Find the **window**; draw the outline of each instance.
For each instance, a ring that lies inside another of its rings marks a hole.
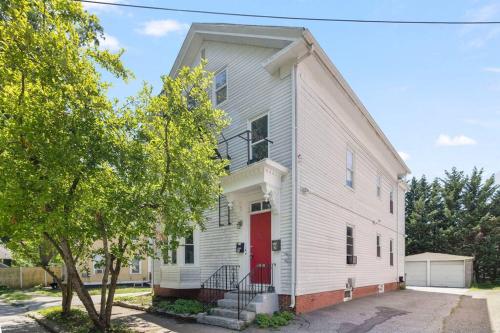
[[[224,69],[216,74],[215,77],[215,87],[216,105],[218,105],[225,101],[227,98],[227,74],[226,69]]]
[[[263,201],[261,202],[256,202],[251,204],[251,212],[256,212],[260,211],[267,210],[271,209],[271,205],[270,202]]]
[[[376,245],[377,257],[381,257],[381,237],[382,236],[378,235],[376,237]]]
[[[393,214],[394,208],[394,201],[393,203],[394,196],[394,192],[392,187],[391,186],[389,202],[390,213]]]
[[[100,255],[95,255],[93,259],[93,270],[94,274],[102,274],[103,272],[103,264],[104,266],[103,257]]]
[[[130,266],[130,273],[133,274],[141,274],[141,262],[140,258],[135,258],[131,261]]]
[[[353,188],[353,180],[354,172],[353,165],[354,155],[352,151],[351,150],[347,150],[346,161],[346,185],[352,188]]]
[[[268,116],[266,115],[251,122],[251,144],[252,162],[258,161],[268,157]]]
[[[379,175],[377,175],[376,180],[376,191],[377,197],[380,197],[381,195],[381,176]]]
[[[185,250],[185,264],[194,264],[194,247],[193,238],[193,234],[191,231],[191,233],[189,236],[185,237],[185,246],[184,244]]]
[[[391,238],[390,243],[390,248],[389,246],[390,252],[390,266],[393,266],[394,262],[393,261],[393,241]]]
[[[206,59],[206,52],[204,48],[203,48],[200,53],[200,58],[204,60]]]
[[[177,262],[177,250],[175,249],[171,251],[170,252],[170,256],[168,255],[169,251],[167,249],[163,255],[163,264],[176,264]]]
[[[353,234],[353,227],[349,226],[347,226],[346,233],[346,263],[349,264],[356,264],[356,258],[354,255],[354,244],[353,239],[354,241]]]

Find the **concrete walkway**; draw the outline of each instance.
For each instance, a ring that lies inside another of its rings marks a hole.
[[[8,304],[0,300],[0,331],[3,333],[48,333],[41,327],[32,319],[24,316],[27,310],[23,307],[15,307]]]

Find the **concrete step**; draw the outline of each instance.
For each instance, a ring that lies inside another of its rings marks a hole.
[[[238,293],[236,292],[230,291],[232,292],[226,292],[224,295],[224,299],[227,299],[238,300]],[[262,302],[265,297],[265,295],[268,293],[261,293],[263,294],[258,294],[251,300],[254,302]],[[239,300],[243,300],[244,298],[248,299],[249,295],[241,295]]]
[[[233,318],[229,318],[220,316],[210,315],[202,315],[197,318],[197,321],[200,323],[205,324],[222,327],[235,330],[240,330],[244,329],[247,325],[246,321],[238,320]]]
[[[237,319],[238,317],[238,313],[237,309],[227,308],[214,308],[210,310],[210,315],[223,317]],[[255,312],[243,310],[240,314],[240,320],[250,322],[254,320],[256,315]]]
[[[217,302],[217,306],[223,308],[239,309],[238,308],[238,301],[233,299],[219,299]],[[252,301],[246,306],[245,310],[256,312],[257,307],[256,303]]]

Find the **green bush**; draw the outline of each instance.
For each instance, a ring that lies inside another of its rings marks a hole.
[[[179,299],[172,303],[168,301],[162,301],[158,302],[156,306],[161,309],[179,314],[195,314],[207,311],[206,310],[206,307],[198,301],[195,300]]]
[[[255,319],[255,323],[261,328],[277,328],[281,326],[285,326],[289,324],[294,318],[294,314],[287,311],[281,312],[275,312],[272,316],[267,314],[257,314]]]

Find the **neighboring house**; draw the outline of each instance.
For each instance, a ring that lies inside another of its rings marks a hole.
[[[406,284],[410,286],[452,287],[467,288],[471,285],[473,274],[473,257],[438,253],[425,252],[424,253],[406,256],[405,261]]]
[[[0,245],[0,267],[7,267],[11,266],[12,262],[12,256],[10,252],[7,248],[2,245]]]
[[[222,179],[223,195],[218,206],[207,213],[206,229],[181,240],[179,248],[171,254],[173,261],[155,259],[153,284],[155,295],[201,297],[206,289],[230,290],[239,287],[251,294],[274,290],[281,308],[294,308],[298,313],[307,312],[358,297],[396,289],[404,276],[404,193],[406,189],[404,178],[409,169],[355,94],[308,30],[304,28],[217,24],[192,24],[170,73],[173,77],[181,67],[197,65],[202,57],[208,59],[207,69],[215,73],[212,94],[214,107],[224,109],[232,121],[220,141],[219,154],[230,159],[230,174]],[[236,304],[234,298],[223,303],[230,307]]]
[[[130,263],[122,266],[118,279],[118,284],[150,284],[150,278],[149,259],[135,259]],[[92,260],[88,260],[84,268],[80,269],[80,273],[82,280],[85,285],[100,285],[102,281],[104,269],[103,266],[103,256],[97,255]],[[93,245],[96,249],[101,246],[101,242],[97,242]]]

